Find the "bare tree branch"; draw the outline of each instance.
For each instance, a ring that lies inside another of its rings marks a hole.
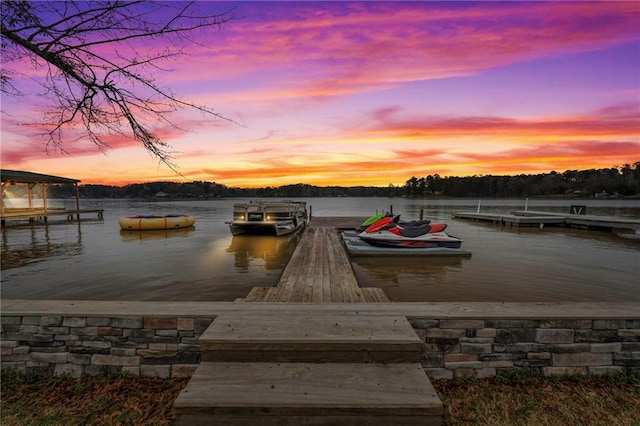
[[[109,147],[105,137],[116,134],[132,138],[142,144],[149,152],[176,172],[176,166],[171,159],[171,147],[154,134],[152,128],[155,123],[163,122],[177,129],[168,116],[180,108],[191,108],[213,117],[234,122],[206,106],[179,99],[169,89],[161,87],[151,76],[152,72],[161,69],[160,63],[183,54],[184,45],[197,43],[192,36],[196,31],[217,30],[234,18],[230,11],[211,15],[197,14],[193,2],[172,2],[114,1],[81,1],[47,2],[1,1],[2,68],[0,72],[0,90],[3,94],[16,96],[20,93],[12,82],[20,74],[10,69],[9,65],[31,60],[32,66],[39,68],[43,63],[47,65],[47,72],[38,81],[53,104],[52,110],[43,112],[47,128],[47,145],[65,153],[69,130],[75,135],[73,139],[87,138],[103,151]],[[166,47],[160,52],[140,54],[135,44],[148,46],[150,40],[161,40]],[[78,136],[78,127],[83,129]]]

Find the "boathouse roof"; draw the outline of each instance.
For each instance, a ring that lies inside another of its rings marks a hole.
[[[80,182],[80,180],[70,178],[48,175],[35,173],[24,171],[20,171],[1,169],[0,172],[0,177],[2,182],[11,181],[17,183],[39,183],[43,182],[48,183],[57,183],[62,184],[66,183],[73,184]]]

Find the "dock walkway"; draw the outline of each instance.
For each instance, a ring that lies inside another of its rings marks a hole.
[[[49,217],[54,216],[66,216],[66,220],[71,221],[75,218],[80,220],[80,215],[83,214],[96,213],[98,219],[103,219],[103,209],[75,209],[71,210],[63,209],[50,209],[46,210],[38,209],[20,209],[18,210],[6,210],[0,213],[0,223],[4,226],[7,220],[28,220],[30,223],[36,220],[40,220],[47,222]]]
[[[238,303],[234,305],[248,309],[219,315],[199,339],[201,362],[186,387],[174,402],[177,425],[312,425],[437,425],[442,425],[442,404],[420,363],[423,342],[404,316],[317,311],[318,306],[329,306],[326,302],[389,302],[382,290],[375,288],[359,288],[338,229],[352,229],[363,221],[356,218],[313,218],[306,229],[276,287],[255,287],[241,302],[284,302],[280,303]],[[309,308],[295,313],[280,309],[301,303]]]
[[[458,218],[489,222],[518,227],[527,226],[565,226],[577,228],[611,230],[630,230],[636,233],[640,233],[640,219],[578,214],[525,210],[505,213],[457,212],[453,214],[453,218]]]
[[[304,233],[275,287],[255,287],[243,298],[236,301],[249,302],[309,302],[316,303],[339,302],[347,303],[382,302],[390,301],[381,289],[372,287],[364,288],[359,287],[341,237],[338,233],[338,229],[352,229],[362,221],[357,218],[314,218]]]

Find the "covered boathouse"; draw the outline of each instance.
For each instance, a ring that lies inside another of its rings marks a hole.
[[[4,226],[6,220],[19,219],[25,219],[31,221],[40,218],[46,222],[48,216],[66,215],[68,220],[72,220],[74,215],[79,219],[81,213],[97,213],[99,218],[102,218],[103,209],[89,210],[81,210],[80,208],[78,184],[80,180],[70,178],[20,171],[1,169],[0,172],[1,188],[0,195],[0,216],[1,222]],[[49,206],[48,201],[47,188],[52,185],[64,185],[62,184],[72,185],[74,190],[75,198],[75,209],[71,210],[57,207],[53,208]],[[12,186],[21,187],[26,187],[26,192],[27,206],[13,207],[6,206],[5,200]],[[41,197],[42,202],[34,203],[34,197]]]

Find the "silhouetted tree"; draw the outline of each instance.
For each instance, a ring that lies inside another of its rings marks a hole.
[[[14,79],[22,74],[8,66],[29,63],[37,70],[44,69],[42,77],[36,80],[44,87],[46,97],[52,102],[52,110],[44,112],[44,123],[47,127],[47,146],[65,152],[63,140],[87,138],[103,150],[108,146],[106,135],[118,134],[133,138],[160,160],[175,170],[170,155],[170,147],[153,132],[151,125],[160,122],[176,127],[169,119],[168,114],[182,107],[194,108],[206,115],[226,119],[208,107],[181,100],[169,90],[158,85],[151,75],[166,60],[181,54],[184,46],[195,41],[191,37],[198,30],[216,29],[233,18],[229,11],[218,14],[204,13],[212,3],[201,2],[99,1],[3,1],[1,5],[2,68],[0,72],[0,89],[4,94],[13,95],[21,94]],[[153,52],[149,47],[159,40],[163,46],[161,51]],[[63,130],[73,134],[71,138],[63,139]]]

